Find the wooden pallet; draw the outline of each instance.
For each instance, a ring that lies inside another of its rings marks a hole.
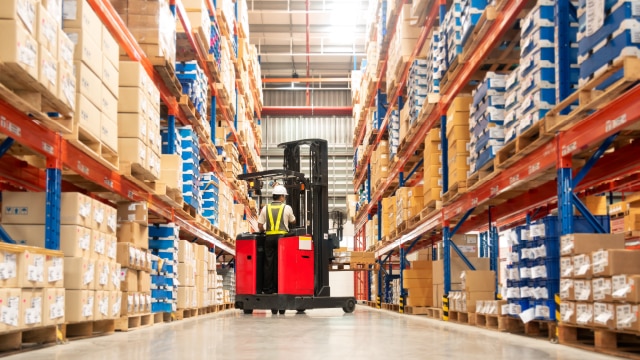
[[[142,187],[147,190],[151,193],[154,193],[156,187],[156,183],[157,178],[148,170],[142,165],[138,163],[124,162],[120,162],[120,172],[124,177]]]
[[[503,326],[504,331],[514,334],[535,338],[554,339],[556,335],[556,321],[540,320],[533,320],[525,324],[519,317],[505,316]]]
[[[616,61],[603,72],[596,75],[577,91],[558,104],[548,112],[545,118],[545,125],[547,132],[552,134],[558,131],[566,130],[576,123],[587,117],[590,113],[607,105],[616,98],[640,80],[640,59],[633,57],[626,57]],[[622,78],[604,90],[596,90],[597,87],[607,80],[619,70],[623,70],[624,74]],[[571,105],[577,101],[579,103],[578,108],[572,111],[567,115],[561,115],[560,113]]]
[[[192,308],[194,309],[178,309],[174,312],[173,312],[171,317],[175,320],[182,320],[188,318],[194,317],[198,315],[198,309]]]
[[[469,176],[467,180],[467,187],[471,190],[475,189],[482,184],[496,176],[499,173],[496,170],[495,159],[488,162],[479,169],[474,173]]]
[[[154,325],[154,321],[155,317],[153,314],[135,314],[137,315],[124,316],[118,319],[116,319],[116,323],[115,327],[116,331],[121,331],[125,332],[148,327]]]
[[[395,312],[399,312],[400,308],[401,307],[397,304],[393,304],[383,303],[381,306],[382,309],[391,311]]]
[[[427,316],[434,319],[442,320],[442,315],[443,311],[441,308],[437,308],[433,307],[427,309]]]
[[[496,156],[496,167],[502,169],[508,168],[526,156],[539,148],[548,142],[553,138],[545,129],[546,123],[543,119],[536,123],[512,141],[499,150]]]
[[[52,346],[56,344],[58,340],[58,330],[57,326],[38,327],[37,328],[25,329],[3,333],[0,333],[0,357],[8,356],[29,351],[41,349],[45,347]]]
[[[153,323],[155,324],[159,324],[164,322],[164,314],[166,313],[160,312],[155,312],[157,313],[152,313],[153,319]]]
[[[176,74],[175,67],[171,62],[166,59],[159,57],[155,59],[154,68],[158,73],[171,94],[178,99],[182,96],[182,86]]]
[[[115,319],[107,320],[93,321],[74,323],[69,323],[62,325],[61,329],[63,338],[70,340],[76,340],[99,336],[108,335],[115,332]]]
[[[640,334],[614,330],[574,326],[576,325],[561,324],[558,329],[558,337],[559,343],[565,345],[585,350],[623,358],[634,359],[640,359]]]
[[[218,312],[218,307],[215,305],[205,307],[196,309],[198,311],[197,315],[200,316],[212,313],[214,313]]]
[[[443,203],[447,203],[452,201],[467,191],[467,183],[466,181],[464,182],[457,182],[450,185],[449,189],[450,190],[445,193],[442,195]]]
[[[31,77],[23,68],[16,64],[2,63],[0,66],[0,98],[13,106],[19,111],[28,115],[52,130],[65,134],[71,132],[74,123],[73,116],[74,109],[62,101],[57,98],[56,94],[52,94],[50,90]]]
[[[428,315],[428,309],[430,308],[424,307],[417,307],[407,306],[404,308],[404,312],[405,314],[414,315]]]
[[[111,170],[115,171],[119,171],[119,160],[118,153],[102,143],[98,137],[81,127],[80,127],[78,123],[74,123],[71,132],[63,135],[66,140],[81,151],[102,164]]]
[[[508,320],[506,316],[487,314],[476,314],[476,326],[479,327],[503,332],[507,332],[507,322]]]
[[[163,200],[171,205],[176,209],[183,209],[184,203],[182,193],[180,189],[171,188],[166,186],[166,184],[159,182],[155,182],[155,194]]]
[[[476,324],[476,314],[474,313],[460,312],[454,311],[450,311],[449,314],[449,321],[452,322],[463,324],[474,325]]]
[[[329,265],[329,271],[353,271],[362,270],[366,271],[375,269],[375,263],[351,263],[333,263]]]

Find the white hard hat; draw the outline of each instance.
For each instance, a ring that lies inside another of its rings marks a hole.
[[[276,185],[274,188],[273,193],[271,194],[276,195],[288,195],[287,191],[285,187],[281,185]]]

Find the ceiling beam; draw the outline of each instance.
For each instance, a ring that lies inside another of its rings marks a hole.
[[[352,80],[349,78],[329,78],[311,77],[309,78],[263,78],[261,83],[298,83],[302,82],[309,83],[336,82],[349,82]]]
[[[304,34],[306,31],[306,25],[275,24],[250,24],[250,33],[299,33]],[[336,26],[326,25],[310,25],[310,32],[314,34],[334,34],[336,30]],[[366,28],[364,25],[356,25],[350,32],[353,34],[357,34],[364,35]]]
[[[286,0],[274,1],[252,0],[247,0],[248,13],[266,11],[264,10],[283,12],[306,12],[305,0]],[[323,0],[325,1],[311,1],[310,3],[309,12],[332,12],[340,10],[341,5],[344,5],[345,0],[333,1]],[[364,0],[360,1],[350,1],[351,4],[359,4],[360,9],[365,10],[368,8],[369,0]]]

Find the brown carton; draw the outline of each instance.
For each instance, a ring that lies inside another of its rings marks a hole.
[[[18,254],[23,251],[22,247],[1,243],[0,244],[0,271],[0,288],[18,288]],[[0,330],[1,332],[1,325]]]
[[[123,316],[134,315],[138,313],[139,307],[139,296],[137,292],[121,292],[121,311],[120,315]]]
[[[465,296],[466,300],[466,312],[472,313],[476,313],[476,307],[479,300],[495,300],[495,292],[491,291],[489,292],[466,292]]]
[[[131,222],[127,222],[118,224],[117,233],[117,241],[120,243],[130,243],[135,246],[143,249],[147,249],[149,242],[148,233],[148,229],[146,225]]]
[[[596,302],[595,301],[594,305],[594,317],[593,324],[595,327],[599,327],[612,329],[616,329],[616,312],[615,305],[610,303]]]
[[[45,288],[43,291],[43,313],[42,318],[43,322],[43,326],[58,325],[65,323],[65,294],[66,290],[63,288]]]
[[[452,254],[451,263],[451,280],[452,284],[460,284],[461,282],[460,277],[463,271],[468,270],[466,265],[456,254]],[[437,261],[433,261],[433,284],[444,284],[444,260],[439,260]],[[490,264],[490,260],[487,258],[471,258],[469,260],[477,270],[489,270]]]
[[[93,311],[94,316],[93,320],[96,321],[100,320],[109,319],[110,314],[109,311],[109,299],[108,292],[100,290],[94,292]]]
[[[46,255],[48,251],[35,248],[30,248],[17,255],[17,263],[18,287],[27,288],[41,288],[46,286],[47,280]]]
[[[151,291],[151,274],[148,272],[143,271],[139,271],[138,274],[138,290],[139,292],[148,293]]]
[[[3,35],[0,39],[0,44],[3,50],[0,54],[0,61],[9,64],[15,64],[24,70],[32,79],[37,81],[38,77],[38,55],[39,47],[37,41],[21,23],[15,20],[0,20],[0,31]]]
[[[576,324],[576,302],[562,301],[560,305],[560,310],[561,318],[557,320],[563,323],[572,324]]]
[[[576,305],[576,325],[591,326],[593,325],[593,320],[594,308],[593,303],[577,302]]]
[[[569,235],[561,236],[561,242],[560,246],[562,255],[589,254],[595,251],[603,249],[625,249],[625,244],[624,235],[620,234],[573,234]]]
[[[105,234],[96,230],[92,230],[92,243],[93,251],[90,257],[96,260],[100,260],[107,259],[107,252],[108,248],[107,239],[108,235]]]
[[[594,276],[612,276],[622,274],[635,274],[640,273],[640,252],[633,250],[601,250],[592,253],[593,272]]]
[[[572,277],[576,279],[591,279],[593,275],[592,269],[591,256],[587,254],[580,254],[576,255],[573,255],[571,260],[572,264],[573,272]]]
[[[22,289],[16,288],[0,288],[0,303],[3,304],[3,314],[0,320],[0,331],[8,331],[21,329],[23,327],[23,323],[21,320],[22,305],[21,304]]]
[[[66,290],[65,295],[65,315],[67,323],[73,323],[87,321],[92,321],[94,317],[94,311],[95,291],[83,290]]]
[[[43,303],[44,305],[43,292],[41,289],[23,289],[21,296],[21,323],[24,328],[31,328],[43,326]]]
[[[561,300],[563,301],[567,301],[575,298],[574,285],[574,281],[575,280],[571,279],[562,278],[560,281],[560,290],[559,295]]]
[[[424,288],[431,287],[433,284],[432,279],[428,278],[405,278],[407,279],[403,279],[403,284],[406,289],[417,288]]]
[[[148,208],[146,202],[128,202],[118,204],[117,210],[118,218],[118,222],[122,223],[127,222],[134,222],[146,226],[148,225]]]
[[[639,306],[634,304],[619,304],[615,306],[616,328],[620,330],[633,331],[640,331],[640,321],[638,317],[639,310]]]
[[[95,260],[84,258],[73,258],[69,257],[64,259],[64,280],[65,288],[71,290],[93,290],[95,287],[95,281],[96,265]]]
[[[612,277],[612,299],[616,301],[620,301],[632,303],[640,303],[640,281],[640,275],[617,275]]]
[[[569,299],[570,300],[581,302],[592,302],[593,300],[592,284],[590,280],[573,280],[573,296],[570,296]]]
[[[139,270],[143,270],[149,268],[150,265],[148,261],[148,257],[146,251],[140,249],[136,247],[129,243],[118,243],[117,248],[117,262],[123,267]]]
[[[463,271],[461,275],[462,285],[466,292],[495,292],[496,288],[495,287],[496,279],[494,271],[478,270],[474,271]]]
[[[97,260],[95,266],[95,280],[94,278],[95,289],[105,291],[109,290],[112,283],[112,277],[111,272],[112,268],[110,262],[106,260]]]
[[[417,269],[405,270],[403,271],[403,275],[404,279],[431,279],[432,277],[432,269],[430,268],[428,269]]]
[[[120,318],[122,309],[122,292],[118,291],[110,291],[109,294],[110,319],[115,319]]]
[[[46,193],[14,192],[3,192],[3,209],[2,224],[21,224],[44,225],[46,217]],[[61,225],[79,225],[88,227],[91,207],[91,199],[84,195],[79,193],[62,193],[61,198]]]
[[[593,300],[597,302],[613,302],[612,291],[612,279],[608,277],[605,278],[596,278],[592,279],[592,284]]]

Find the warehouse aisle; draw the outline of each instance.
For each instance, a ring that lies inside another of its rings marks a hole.
[[[284,316],[272,316],[266,313],[257,313],[252,316],[245,316],[236,311],[205,318],[198,318],[126,333],[73,342],[67,345],[53,347],[8,358],[13,360],[24,359],[34,360],[57,359],[71,360],[88,359],[94,360],[139,359],[167,360],[184,359],[289,359],[320,360],[333,359],[368,360],[398,358],[411,359],[510,359],[527,360],[560,359],[567,360],[606,359],[610,358],[542,341],[422,318],[405,316],[359,306],[355,313],[347,316],[340,310],[323,310],[309,311],[307,315],[296,315],[293,311]]]

